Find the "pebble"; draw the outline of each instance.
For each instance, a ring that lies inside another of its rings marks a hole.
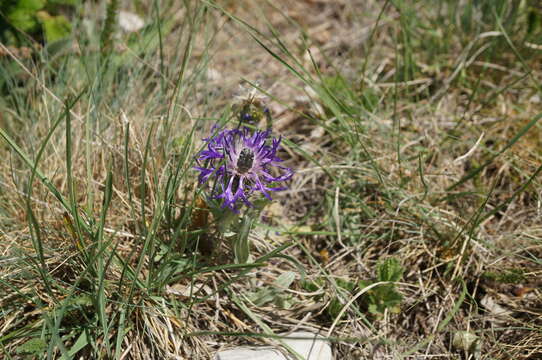
[[[287,337],[282,339],[282,342],[291,348],[305,360],[333,360],[331,348],[328,342],[322,337],[309,332],[296,332],[286,335],[282,335]],[[221,351],[216,354],[215,360],[243,360],[247,359],[256,360],[293,360],[297,359],[294,355],[286,356],[282,352],[275,348],[265,347],[252,347],[251,348],[243,347]]]

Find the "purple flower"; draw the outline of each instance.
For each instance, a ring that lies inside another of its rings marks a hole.
[[[194,168],[199,171],[199,182],[203,184],[213,177],[217,180],[214,188],[213,199],[223,199],[222,207],[227,207],[238,213],[237,203],[239,199],[249,206],[253,206],[248,199],[254,192],[261,192],[266,198],[271,199],[269,192],[283,190],[287,187],[274,186],[273,183],[289,180],[293,175],[293,171],[289,168],[279,165],[283,161],[276,155],[282,138],[271,138],[269,143],[270,130],[250,132],[248,128],[230,130],[226,129],[217,132],[216,125],[212,130],[212,134],[209,138],[203,139],[207,144],[206,148],[198,154],[198,164],[204,164]],[[279,174],[274,176],[273,171]]]

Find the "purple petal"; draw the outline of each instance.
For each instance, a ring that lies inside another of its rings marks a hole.
[[[258,191],[267,198],[271,199],[269,192],[285,190],[287,186],[267,186],[268,183],[284,182],[290,179],[294,173],[292,169],[279,165],[282,160],[277,155],[282,138],[270,138],[271,130],[253,131],[246,127],[241,129],[227,129],[219,130],[218,125],[214,125],[211,131],[211,136],[202,140],[206,142],[207,147],[196,156],[198,164],[205,165],[193,167],[200,172],[199,177],[200,183],[206,183],[212,176],[219,185],[214,191],[213,198],[222,200],[222,208],[226,207],[237,213],[239,212],[239,203],[243,202],[248,206],[253,206],[248,198]],[[254,154],[253,165],[249,170],[238,168],[239,155],[244,149],[248,149]],[[271,168],[277,168],[279,174],[275,177]],[[237,181],[235,192],[233,188]]]

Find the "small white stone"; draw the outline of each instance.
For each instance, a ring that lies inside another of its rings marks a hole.
[[[136,14],[131,12],[124,11],[120,11],[119,14],[118,22],[121,29],[127,32],[134,32],[138,31],[143,28],[145,24],[143,19]]]
[[[309,332],[295,332],[287,336],[289,337],[281,340],[289,346],[306,360],[333,360],[330,344],[322,337]]]
[[[331,348],[328,342],[322,337],[309,332],[296,332],[287,335],[283,334],[284,338],[280,340],[299,355],[305,360],[333,360]],[[239,348],[221,351],[215,355],[215,360],[292,360],[298,358],[292,355],[287,357],[277,349],[265,347],[259,348]]]
[[[506,323],[508,318],[512,315],[512,311],[505,308],[497,303],[494,298],[489,295],[485,295],[481,300],[481,304],[484,306],[487,311],[491,316],[491,321],[497,324]]]
[[[472,333],[467,331],[457,331],[453,337],[452,346],[456,349],[465,352],[469,352],[475,342],[478,341],[479,337]]]
[[[268,348],[262,348],[260,349],[242,348],[238,348],[229,350],[221,351],[215,355],[215,360],[245,360],[249,359],[254,360],[289,360],[281,353],[277,350]]]
[[[208,68],[207,71],[207,78],[211,81],[222,81],[223,79],[222,73],[219,71],[213,68]]]
[[[318,139],[323,137],[325,133],[325,129],[321,126],[318,126],[311,130],[310,137],[313,139]]]

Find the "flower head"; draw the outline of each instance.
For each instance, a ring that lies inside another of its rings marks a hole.
[[[203,165],[194,168],[200,172],[199,179],[200,183],[204,183],[214,176],[216,180],[213,196],[214,198],[223,200],[222,207],[227,207],[238,213],[238,199],[251,207],[249,197],[255,192],[261,192],[266,198],[271,199],[269,192],[283,190],[287,187],[273,186],[273,183],[286,181],[293,176],[293,171],[289,168],[279,165],[282,161],[276,154],[282,139],[271,138],[269,143],[270,130],[251,132],[248,128],[217,131],[215,126],[212,131],[216,134],[203,140],[208,144],[206,148],[199,153],[198,162]],[[277,176],[273,176],[272,172],[278,172]]]

